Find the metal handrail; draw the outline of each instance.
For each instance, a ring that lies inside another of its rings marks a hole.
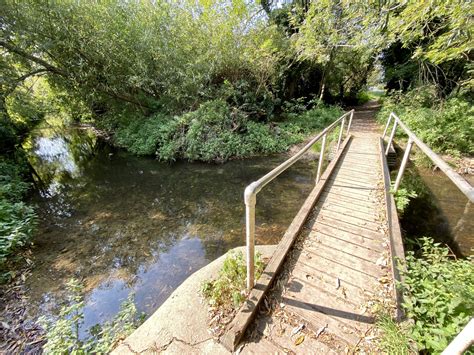
[[[326,136],[331,131],[341,122],[341,129],[339,134],[336,152],[339,150],[345,125],[346,116],[350,115],[350,117],[346,133],[347,137],[351,126],[354,110],[347,112],[326,128],[315,137],[298,152],[293,156],[256,181],[253,182],[246,187],[244,194],[244,200],[246,208],[246,242],[247,264],[247,290],[249,291],[254,287],[255,281],[254,267],[255,237],[255,217],[256,195],[268,184],[297,161],[317,142],[322,138],[322,143],[321,152],[319,158],[316,180],[316,185],[320,180],[326,142]]]
[[[471,202],[474,202],[474,188],[460,175],[456,172],[440,157],[434,152],[411,131],[401,120],[398,116],[391,112],[387,121],[382,138],[385,139],[389,127],[393,118],[394,121],[387,145],[385,155],[387,155],[395,135],[398,125],[402,128],[409,138],[408,142],[393,189],[395,193],[400,185],[413,144],[415,144],[419,147],[421,151],[427,155],[435,165],[439,167],[445,174]]]

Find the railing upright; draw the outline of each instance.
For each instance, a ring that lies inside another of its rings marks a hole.
[[[344,129],[345,119],[347,117],[343,116],[343,118],[341,122],[341,126],[339,134],[338,141],[336,149],[336,152],[339,151],[340,146],[342,139],[342,137]]]
[[[354,110],[351,110],[349,122],[347,129],[346,136],[348,135],[351,127],[353,118]]]
[[[327,134],[324,134],[322,139],[322,143],[320,155],[318,160],[318,164],[316,180],[316,184],[319,182],[322,170],[324,160],[324,156],[326,147],[326,144]]]
[[[440,157],[434,152],[422,141],[401,121],[399,117],[392,112],[389,117],[385,128],[384,137],[388,130],[389,124],[393,118],[393,126],[386,148],[385,155],[387,155],[391,144],[394,138],[398,125],[408,135],[409,139],[394,186],[394,192],[398,191],[409,157],[410,153],[414,144],[450,179],[469,200],[470,202],[474,202],[474,188],[461,176],[453,169]]]
[[[399,170],[396,180],[393,190],[394,190],[394,192],[398,191],[406,166],[409,159],[409,157],[414,141],[410,137],[408,141],[408,142]]]
[[[387,143],[386,152],[385,150],[385,155],[388,155],[390,148],[391,145],[395,135],[397,127],[398,122],[399,121],[395,118],[393,126],[389,139]]]

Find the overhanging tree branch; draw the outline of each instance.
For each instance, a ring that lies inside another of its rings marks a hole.
[[[46,70],[59,75],[66,77],[67,73],[53,65],[38,57],[37,57],[10,43],[0,40],[0,46],[6,49],[10,52],[14,53],[24,58],[43,66]]]

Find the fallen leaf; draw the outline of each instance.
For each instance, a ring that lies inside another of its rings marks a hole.
[[[295,340],[294,344],[297,346],[301,344],[305,339],[305,335],[304,334],[300,336]]]

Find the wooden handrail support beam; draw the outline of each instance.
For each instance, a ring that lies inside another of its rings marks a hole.
[[[318,182],[295,217],[279,243],[273,255],[256,284],[252,289],[247,299],[227,327],[225,334],[220,338],[220,342],[230,351],[234,351],[244,335],[246,329],[254,317],[258,307],[266,292],[283,264],[287,254],[297,237],[307,218],[317,201],[337,163],[349,144],[352,136],[348,135],[342,144],[334,159],[330,163]]]
[[[409,137],[409,142],[403,160],[400,172],[394,190],[396,192],[399,186],[409,155],[413,143],[417,145],[420,150],[448,177],[471,202],[474,202],[474,188],[460,175],[453,169],[439,156],[434,152],[422,141],[401,121],[399,117],[392,112],[390,115],[386,125],[382,139],[384,138],[392,118],[394,122],[390,137],[387,143],[385,154],[387,154],[396,132],[397,127],[400,126]]]

